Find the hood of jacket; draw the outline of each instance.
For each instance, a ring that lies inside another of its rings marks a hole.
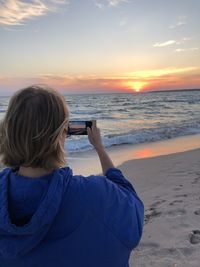
[[[3,258],[10,259],[22,256],[38,245],[44,238],[52,224],[57,213],[58,213],[61,203],[63,195],[69,183],[71,173],[71,169],[67,167],[55,169],[51,174],[46,175],[36,178],[32,178],[16,174],[12,168],[6,168],[0,172],[0,253]]]

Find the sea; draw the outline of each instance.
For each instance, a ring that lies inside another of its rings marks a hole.
[[[180,91],[168,91],[152,92],[128,93],[98,94],[80,94],[64,95],[70,112],[70,120],[97,120],[97,126],[100,128],[103,142],[106,147],[117,146],[125,144],[136,145],[136,144],[149,143],[189,135],[200,134],[200,90],[184,90]],[[72,136],[67,138],[66,137],[65,148],[68,152],[77,152],[91,150],[92,148],[88,140],[87,136]],[[3,118],[7,109],[10,97],[0,97],[0,119],[4,119]]]

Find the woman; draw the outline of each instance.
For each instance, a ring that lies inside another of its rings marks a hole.
[[[73,175],[72,170],[66,164],[64,145],[67,133],[69,115],[67,106],[64,97],[54,90],[35,85],[18,91],[11,98],[5,117],[0,126],[0,150],[1,164],[7,167],[0,172],[0,267],[102,267],[127,267],[131,251],[136,247],[140,240],[142,233],[144,210],[143,204],[139,198],[130,182],[125,178],[120,170],[114,167],[102,144],[100,132],[94,120],[92,128],[88,128],[88,139],[98,154],[102,166],[103,176],[92,175],[88,177]]]

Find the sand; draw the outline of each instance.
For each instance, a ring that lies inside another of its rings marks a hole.
[[[130,262],[130,267],[147,267],[151,266],[156,267],[200,267],[200,149],[190,151],[150,158],[127,161],[119,167],[123,172],[131,183],[135,186],[136,190],[143,201],[145,206],[145,219],[143,235],[140,244],[131,255]]]

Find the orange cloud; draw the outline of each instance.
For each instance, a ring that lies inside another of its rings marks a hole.
[[[37,83],[46,84],[50,86],[58,89],[63,92],[106,92],[129,92],[145,90],[179,89],[196,88],[200,88],[200,69],[193,67],[187,67],[183,68],[169,68],[129,72],[116,75],[108,76],[99,76],[94,74],[73,76],[72,75],[58,74],[60,75],[48,73],[46,74],[41,74],[31,78],[10,77],[0,79],[0,88],[17,88],[26,86],[32,84]]]
[[[162,69],[148,70],[132,72],[125,73],[125,78],[129,77],[130,78],[135,78],[150,79],[156,77],[160,77],[165,76],[170,74],[174,74],[185,73],[199,69],[196,67],[186,67],[184,68],[166,68]]]
[[[96,75],[92,74],[87,76],[79,76],[57,75],[45,74],[47,75],[41,75],[40,78],[43,82],[47,82],[51,84],[56,87],[57,86],[60,88],[70,88],[73,90],[89,91],[97,89],[98,90],[105,90],[110,91],[114,90],[119,91],[129,91],[129,92],[133,90],[137,91],[141,90],[164,89],[174,89],[185,88],[200,87],[200,80],[199,75],[200,69],[193,67],[187,67],[183,68],[169,68],[149,70],[140,71],[124,73],[116,75],[100,77]]]

